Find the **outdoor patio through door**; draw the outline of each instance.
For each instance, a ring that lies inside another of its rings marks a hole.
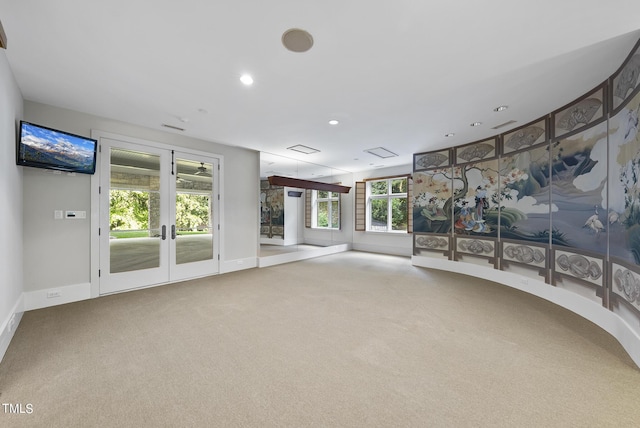
[[[100,209],[100,294],[104,294],[218,273],[219,182],[218,178],[219,162],[217,158],[186,152],[182,152],[102,138],[101,144]]]

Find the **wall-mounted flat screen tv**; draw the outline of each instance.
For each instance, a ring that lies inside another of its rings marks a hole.
[[[92,139],[23,121],[20,121],[20,133],[17,144],[17,164],[21,165],[76,173],[95,174],[97,141]]]

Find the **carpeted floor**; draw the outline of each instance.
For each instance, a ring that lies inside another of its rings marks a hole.
[[[627,427],[640,425],[640,372],[615,339],[593,324],[546,301],[500,285],[463,276],[411,266],[409,258],[351,252],[277,266],[236,272],[172,285],[120,294],[26,313],[0,367],[0,403],[31,404],[32,413],[5,414],[0,407],[0,427],[524,427],[528,426]]]

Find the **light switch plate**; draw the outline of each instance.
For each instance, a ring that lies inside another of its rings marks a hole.
[[[70,219],[86,219],[86,211],[65,211],[65,218]]]

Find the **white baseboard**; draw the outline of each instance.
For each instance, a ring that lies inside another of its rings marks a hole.
[[[351,244],[340,244],[327,247],[318,247],[320,248],[301,251],[297,251],[258,258],[258,267],[262,268],[291,262],[309,259],[326,255],[349,251],[351,248]]]
[[[91,298],[91,283],[83,283],[74,285],[55,287],[47,289],[28,292],[24,292],[24,310],[27,311],[79,301],[86,300]]]
[[[502,284],[528,293],[544,299],[567,309],[594,323],[617,339],[639,368],[640,366],[640,335],[623,319],[616,314],[597,303],[584,297],[565,289],[553,286],[544,282],[509,272],[502,271],[491,268],[468,263],[417,256],[412,256],[412,265],[453,272],[484,279]]]
[[[11,311],[9,317],[0,324],[0,362],[2,361],[12,339],[24,313],[24,301],[22,293]]]
[[[301,244],[306,245],[311,245],[315,246],[326,247],[343,244],[345,242],[330,240],[332,239],[325,239],[305,238],[304,242]]]
[[[412,256],[412,247],[395,247],[391,246],[377,245],[357,243],[352,243],[353,250],[358,251],[377,253],[410,257]]]
[[[221,263],[220,268],[220,272],[221,274],[253,268],[257,267],[257,257],[247,257],[249,258],[238,259],[229,261],[225,261]]]

